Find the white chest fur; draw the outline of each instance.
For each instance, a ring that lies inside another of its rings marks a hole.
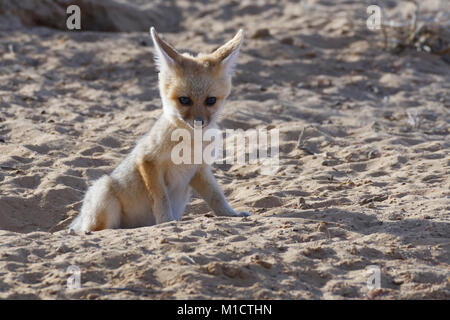
[[[176,220],[180,220],[184,212],[187,203],[190,199],[190,188],[189,183],[196,172],[198,168],[198,165],[183,165],[170,166],[167,170],[165,174],[165,181],[169,197],[173,215]]]

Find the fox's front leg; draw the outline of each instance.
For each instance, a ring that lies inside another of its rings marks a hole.
[[[247,216],[251,215],[247,212],[238,213],[233,210],[227,202],[225,197],[209,167],[210,166],[204,165],[196,172],[190,183],[191,187],[206,201],[209,206],[214,212],[217,216]]]
[[[164,180],[163,176],[160,170],[156,170],[156,166],[152,162],[143,160],[138,165],[138,170],[143,180],[146,190],[151,201],[152,202],[153,212],[157,224],[174,220],[171,206]]]

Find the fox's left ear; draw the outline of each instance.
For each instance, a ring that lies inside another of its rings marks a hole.
[[[150,27],[150,32],[155,48],[155,61],[160,72],[164,67],[172,68],[176,62],[177,62],[181,59],[181,55],[170,45],[161,39],[156,31],[154,27]]]
[[[212,54],[221,64],[224,72],[228,74],[228,75],[232,75],[235,69],[240,48],[243,42],[244,38],[244,33],[243,29],[240,29],[233,39],[232,39],[222,46],[215,50]]]

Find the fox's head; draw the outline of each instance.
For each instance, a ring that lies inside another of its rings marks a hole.
[[[231,89],[231,79],[244,36],[241,28],[234,38],[210,54],[200,54],[194,57],[186,53],[182,54],[160,38],[152,26],[150,31],[155,48],[155,58],[159,71],[159,85],[163,106],[163,113],[171,120],[184,123],[191,127],[200,124],[205,127],[215,122]]]

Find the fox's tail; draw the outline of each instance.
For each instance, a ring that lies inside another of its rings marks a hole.
[[[100,230],[120,227],[121,213],[121,206],[116,196],[114,195],[112,187],[112,180],[109,176],[105,175],[97,180],[88,190],[84,198],[80,213],[71,224],[69,228],[75,231],[96,231]]]

